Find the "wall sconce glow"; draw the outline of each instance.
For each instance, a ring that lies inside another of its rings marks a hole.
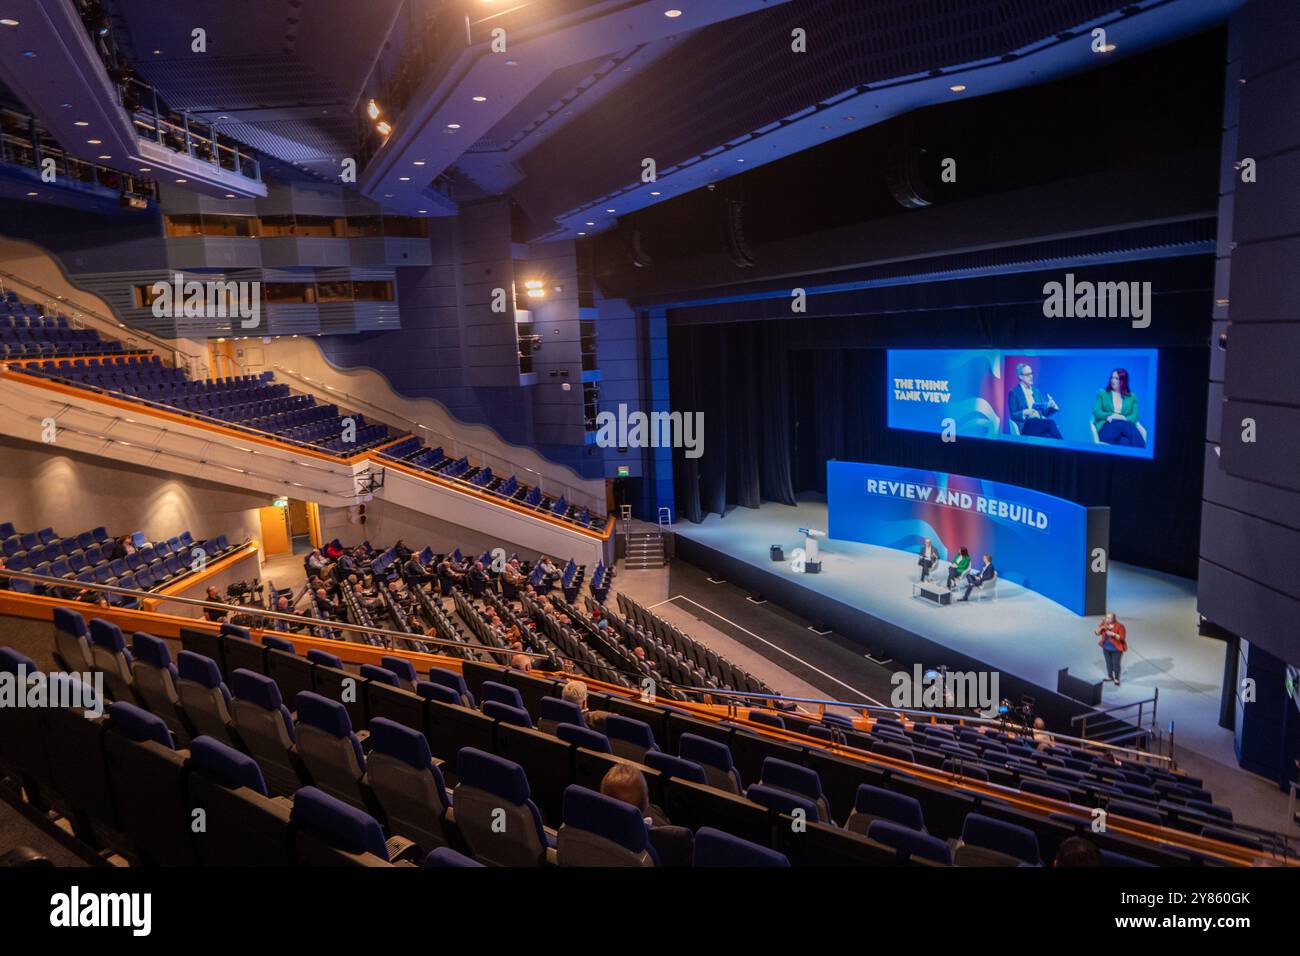
[[[474,102],[480,102],[478,103],[486,102],[487,98],[485,96],[477,95],[472,98]]]
[[[374,120],[378,119],[380,112],[378,105],[374,99],[369,99],[367,106],[367,113],[370,119]]]
[[[399,177],[399,181],[405,182],[409,182],[412,178],[408,176],[401,176],[403,177]]]
[[[950,91],[957,93],[963,92],[967,89],[966,85],[962,84],[957,84],[950,86]]]
[[[1100,54],[1108,54],[1114,51],[1116,48],[1116,44],[1105,44],[1098,48],[1096,52]]]
[[[413,165],[418,166],[422,166],[426,165],[426,161],[422,160],[413,161]]]
[[[455,130],[461,128],[460,124],[456,123],[451,123],[447,124],[447,129]]]
[[[15,27],[19,26],[19,21],[11,18],[0,19],[0,25],[8,27]]]
[[[679,17],[682,15],[682,11],[679,9],[670,9],[664,12],[665,17],[674,19]]]
[[[89,127],[89,122],[84,120],[74,121],[74,126],[79,127]]]
[[[385,121],[380,121],[376,127],[377,131],[382,135],[386,136],[391,133],[391,125]]]

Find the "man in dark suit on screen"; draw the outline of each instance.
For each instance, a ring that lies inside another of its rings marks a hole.
[[[978,570],[972,570],[968,572],[966,578],[967,584],[964,595],[960,600],[968,602],[972,591],[975,587],[982,587],[993,580],[996,575],[996,570],[992,562],[991,555],[986,553],[983,557],[983,566]]]
[[[1045,394],[1034,385],[1034,371],[1028,363],[1022,362],[1016,365],[1018,383],[1008,394],[1007,413],[1009,418],[1019,429],[1021,435],[1061,440],[1063,437],[1056,423],[1048,418],[1060,409],[1050,394]]]

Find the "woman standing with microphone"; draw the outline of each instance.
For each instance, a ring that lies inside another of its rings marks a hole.
[[[1107,612],[1094,633],[1100,636],[1099,646],[1102,648],[1106,663],[1107,679],[1119,687],[1120,681],[1122,655],[1127,649],[1125,625],[1118,621],[1114,612]]]

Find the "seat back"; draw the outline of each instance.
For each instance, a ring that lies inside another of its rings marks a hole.
[[[557,835],[557,861],[560,866],[621,866],[644,867],[657,865],[649,843],[647,826],[638,809],[627,803],[577,785],[571,785],[565,790],[563,802],[563,823]]]
[[[506,866],[538,866],[544,861],[547,841],[540,814],[532,800],[527,776],[519,765],[475,748],[465,747],[457,755],[457,771],[459,782],[453,797],[454,816],[457,829],[476,858],[489,865]]]
[[[923,812],[920,802],[914,797],[866,784],[860,784],[857,791],[853,810],[845,824],[846,828],[853,832],[865,834],[874,820],[887,820],[920,832],[925,832]]]
[[[68,607],[56,607],[53,612],[55,631],[55,641],[54,656],[59,667],[66,672],[79,674],[89,672],[92,668],[91,656],[88,639],[89,633],[84,617],[78,612]]]
[[[295,743],[294,729],[288,709],[284,706],[277,686],[270,679],[239,667],[231,673],[231,691],[233,696],[230,708],[233,724],[245,748],[258,761],[272,793],[290,794],[296,791],[302,783]]]
[[[147,708],[163,720],[179,745],[186,745],[193,733],[185,722],[176,685],[178,673],[171,660],[170,651],[163,640],[143,632],[133,634],[131,672],[137,692]]]
[[[384,812],[390,832],[406,837],[426,851],[448,845],[444,819],[449,802],[441,770],[433,763],[427,740],[420,732],[385,718],[374,718],[370,725],[371,750],[367,764],[367,778],[371,789]]]
[[[191,742],[188,787],[191,806],[205,810],[206,828],[196,835],[197,855],[205,866],[286,866],[291,864],[289,833],[290,806],[286,800],[269,798],[261,770],[250,756],[211,737],[199,736]]]
[[[210,658],[191,651],[183,650],[178,654],[178,674],[176,689],[180,705],[186,720],[195,735],[206,735],[230,746],[239,746],[238,739],[233,730],[233,718],[230,710],[231,696],[222,679],[216,663]]]
[[[131,662],[126,652],[125,640],[118,625],[96,617],[90,621],[90,647],[92,668],[103,673],[108,695],[113,699],[135,703],[138,699],[131,671]]]
[[[302,691],[296,697],[297,718],[296,737],[299,755],[315,786],[332,796],[364,810],[368,809],[363,783],[366,766],[359,740],[353,732],[346,708],[342,704],[312,692]]]
[[[194,864],[196,859],[186,782],[186,757],[174,750],[170,733],[160,717],[130,703],[119,701],[109,705],[104,747],[108,777],[123,828],[140,862],[146,865],[184,866]]]
[[[615,755],[641,762],[648,751],[657,748],[652,730],[647,722],[611,713],[606,722],[606,734],[609,739],[611,748]]]
[[[790,867],[789,859],[782,854],[764,846],[740,838],[720,830],[706,826],[700,828],[696,834],[694,845],[694,866],[711,868]]]
[[[740,776],[733,764],[731,752],[727,745],[695,734],[683,733],[679,739],[679,756],[699,764],[703,767],[708,785],[735,794],[741,793],[742,783]]]
[[[389,866],[387,847],[380,824],[372,816],[312,786],[306,786],[296,792],[290,817],[294,860],[298,865],[315,866]]]

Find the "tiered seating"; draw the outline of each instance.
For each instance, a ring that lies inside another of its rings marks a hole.
[[[620,592],[616,597],[622,619],[604,610],[605,615],[623,640],[631,646],[640,646],[650,660],[674,682],[687,686],[707,686],[746,693],[774,695],[774,691],[762,681],[730,662],[707,646],[696,641]],[[595,603],[588,599],[589,609]]]
[[[380,456],[420,471],[446,479],[462,481],[476,489],[520,506],[570,522],[580,527],[600,527],[602,516],[592,514],[588,508],[571,506],[562,494],[558,499],[544,495],[538,487],[522,484],[514,474],[506,477],[494,473],[490,467],[480,468],[472,465],[467,457],[453,458],[445,454],[441,446],[430,448],[418,437],[413,436],[380,451]]]
[[[202,548],[206,560],[219,559],[243,546],[230,543],[224,535],[211,539],[195,539],[189,530],[168,539],[151,543],[140,530],[130,535],[130,548],[120,546],[118,536],[110,536],[103,526],[69,536],[60,536],[48,527],[35,532],[17,533],[10,521],[0,525],[0,546],[7,569],[68,580],[68,585],[40,584],[17,578],[9,579],[8,584],[15,591],[71,598],[82,592],[93,595],[97,584],[144,591],[156,590],[176,582],[193,572],[194,548]],[[136,599],[122,595],[110,594],[106,597],[112,605],[136,607]]]
[[[349,415],[332,404],[318,404],[313,396],[292,394],[287,385],[274,383],[273,372],[202,381],[190,381],[183,369],[164,366],[157,355],[100,359],[48,360],[26,371],[87,387],[134,397],[150,403],[232,425],[275,435],[283,440],[303,444],[334,454],[350,456],[393,440],[386,425],[368,423],[361,415]],[[344,441],[345,418],[351,420],[355,441]]]
[[[121,342],[101,339],[96,329],[73,329],[66,315],[46,315],[43,306],[23,301],[11,290],[5,292],[0,302],[0,361],[95,355],[123,352]]]
[[[975,730],[877,719],[868,731],[801,716],[798,735],[775,736],[750,722],[717,721],[613,694],[589,692],[587,711],[555,705],[565,682],[469,661],[458,674],[434,667],[424,682],[386,667],[366,666],[359,678],[319,651],[304,658],[230,630],[225,635],[185,629],[176,695],[139,694],[162,714],[121,699],[109,707],[107,719],[86,720],[80,707],[0,710],[0,771],[20,780],[29,798],[43,801],[69,820],[79,838],[142,862],[305,863],[304,838],[314,853],[335,853],[334,862],[369,865],[415,860],[443,847],[490,865],[653,864],[656,832],[633,826],[624,805],[594,797],[607,770],[630,761],[643,772],[652,802],[695,836],[694,865],[1043,865],[1069,836],[1082,836],[1102,849],[1105,866],[1199,865],[1205,856],[1159,839],[1122,835],[1114,825],[1094,834],[1089,807],[1105,806],[1112,821],[1152,821],[1254,849],[1260,837],[1220,816],[1201,824],[1179,799],[1200,790],[1195,779],[1080,748],[1068,748],[1090,786],[1106,786],[1107,775],[1145,780],[1160,798],[1148,809],[1109,793],[1016,802],[1014,788],[952,787],[902,762],[858,759],[843,745],[833,754],[808,732],[816,726],[851,732],[859,753],[896,734],[918,745],[934,734],[964,741]],[[1034,739],[991,731],[978,736],[1022,762],[1067,758],[1034,748]],[[59,646],[81,647],[91,634],[80,614],[59,611]],[[168,674],[168,663],[148,635],[136,635],[135,657]],[[4,648],[0,670],[35,669],[31,662]],[[195,805],[209,810],[205,834],[194,835],[189,823]],[[356,680],[356,702],[340,702],[341,678]],[[136,694],[143,684],[109,682],[110,693]],[[583,725],[602,711],[604,734]],[[802,811],[806,826],[793,826],[793,812]],[[490,825],[504,810],[508,826]]]

